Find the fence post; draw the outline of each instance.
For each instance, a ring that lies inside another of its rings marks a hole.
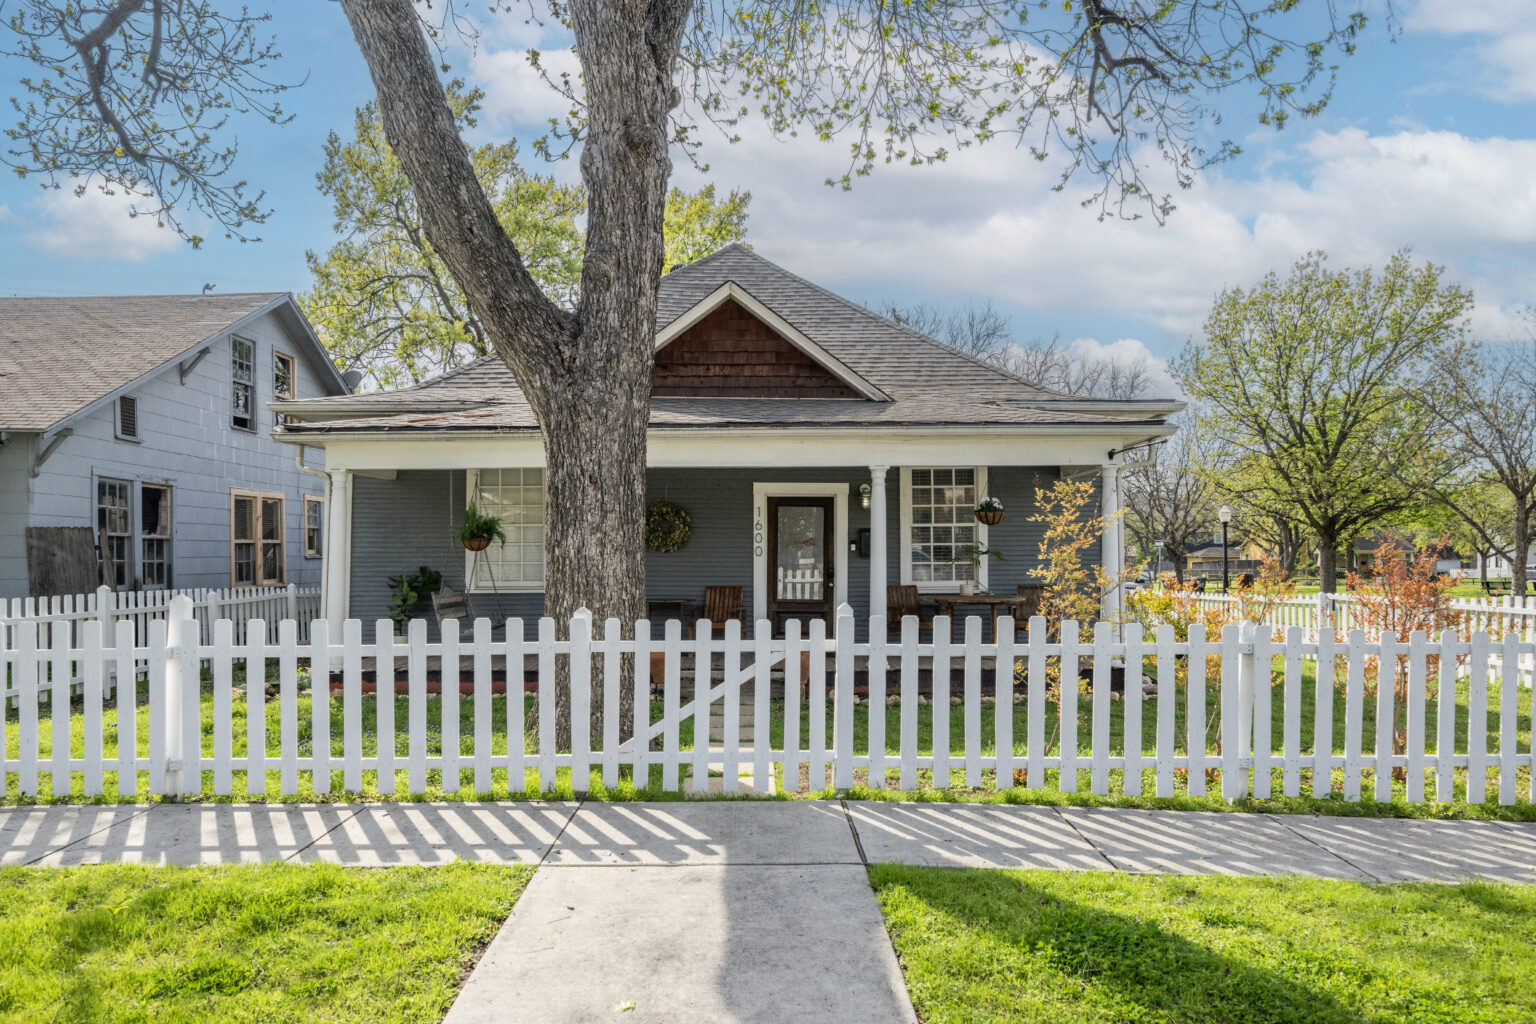
[[[101,624],[103,645],[111,643],[114,635],[113,611],[115,592],[103,585],[96,589],[96,616]],[[116,661],[105,666],[103,682],[107,693],[114,692],[117,684],[116,669]]]
[[[1244,621],[1237,626],[1237,668],[1234,692],[1229,700],[1224,694],[1234,681],[1223,666],[1223,749],[1222,796],[1229,801],[1245,796],[1249,791],[1249,770],[1240,766],[1240,762],[1251,758],[1253,750],[1253,704],[1254,696],[1256,623]],[[1231,652],[1231,632],[1225,636],[1224,662]]]
[[[189,625],[195,627],[192,598],[180,593],[170,601],[167,620],[164,703],[161,710],[165,717],[164,726],[166,767],[163,794],[167,799],[178,800],[185,794],[184,692],[187,685],[186,668],[190,660],[193,677],[190,683],[196,693],[197,684],[196,639],[190,640],[191,659],[187,657],[189,639],[187,635]]]
[[[286,613],[285,618],[293,620],[297,620],[298,615],[297,598],[297,589],[295,584],[291,582],[286,585]]]
[[[212,642],[215,626],[222,613],[222,602],[217,589],[210,589],[207,593],[206,601],[205,624],[202,631],[208,641]],[[237,636],[235,642],[240,642]]]
[[[850,788],[853,783],[853,744],[854,660],[855,626],[851,606],[845,603],[837,608],[834,631],[835,644],[834,671],[834,788],[841,790]]]

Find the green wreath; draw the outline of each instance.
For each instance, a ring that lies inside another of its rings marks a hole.
[[[691,517],[685,509],[667,500],[658,500],[649,504],[647,509],[645,539],[648,550],[664,553],[676,552],[686,544],[691,534]]]

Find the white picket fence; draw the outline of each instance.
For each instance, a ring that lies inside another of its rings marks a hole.
[[[116,592],[104,586],[89,594],[18,598],[0,602],[0,646],[12,646],[13,631],[26,620],[42,625],[45,646],[51,643],[52,630],[67,625],[73,643],[79,645],[81,624],[94,620],[102,623],[104,635],[114,637],[116,621],[133,622],[136,638],[145,639],[149,622],[166,620],[172,600],[182,595],[189,599],[202,637],[210,639],[209,624],[225,617],[236,623],[237,642],[244,643],[246,624],[254,618],[273,624],[269,640],[276,643],[275,625],[283,618],[306,624],[321,614],[319,587],[281,586]]]
[[[245,794],[264,795],[273,772],[278,793],[295,794],[306,774],[314,793],[361,791],[368,772],[381,793],[427,791],[429,772],[441,772],[441,791],[493,792],[493,773],[503,771],[510,793],[551,789],[563,771],[575,792],[587,791],[592,771],[613,786],[625,771],[644,781],[656,765],[662,790],[705,789],[712,772],[732,781],[749,765],[756,790],[767,791],[776,765],[794,788],[806,766],[814,789],[852,786],[857,771],[872,785],[948,785],[1044,788],[1052,772],[1061,791],[1075,792],[1084,773],[1090,792],[1162,796],[1205,795],[1209,771],[1226,799],[1271,796],[1276,772],[1283,795],[1300,795],[1308,771],[1312,795],[1327,796],[1340,780],[1345,800],[1359,800],[1369,772],[1375,800],[1392,798],[1393,769],[1403,769],[1408,802],[1451,801],[1459,783],[1471,802],[1531,800],[1532,752],[1522,740],[1515,664],[1533,645],[1514,634],[1367,639],[1322,628],[1314,640],[1293,626],[1280,641],[1248,622],[1208,639],[1200,626],[1182,643],[1166,625],[1153,636],[1099,622],[1088,636],[1070,621],[1049,641],[1045,620],[1033,618],[1022,642],[1005,616],[995,642],[984,644],[982,620],[968,617],[959,642],[941,617],[926,642],[910,617],[892,642],[882,617],[871,618],[867,642],[856,642],[852,611],[843,605],[829,637],[825,621],[790,622],[778,638],[762,620],[748,639],[734,620],[717,633],[702,622],[687,639],[674,619],[656,637],[645,619],[628,629],[609,619],[596,636],[590,616],[578,613],[563,640],[547,617],[527,636],[521,619],[509,619],[498,641],[488,620],[476,620],[467,639],[450,620],[434,644],[418,619],[402,639],[381,619],[369,643],[355,619],[333,638],[325,621],[277,623],[275,643],[265,623],[214,622],[211,639],[202,639],[188,599],[182,598],[138,640],[131,622],[84,621],[78,645],[61,629],[43,646],[35,621],[20,622],[0,656],[21,697],[15,723],[0,720],[0,752],[8,750],[4,729],[18,729],[18,756],[0,762],[8,794],[36,795],[44,771],[52,794],[101,795],[109,771],[121,796],[137,794],[142,774],[151,795],[234,794],[235,771],[245,772]],[[118,689],[114,754],[105,751],[103,681],[110,670],[125,679],[147,669],[147,743],[137,734],[132,687]],[[72,745],[70,705],[55,701],[44,723],[37,698],[50,679],[83,678],[83,741]],[[537,719],[529,735],[507,728],[504,750],[492,751],[493,710],[517,724],[524,715],[523,667],[536,664]],[[275,664],[278,692],[270,701],[263,686],[245,687],[246,753],[234,754],[235,668],[262,680]],[[570,688],[573,728],[569,749],[556,749],[555,695],[561,661],[574,679],[595,682]],[[715,704],[724,716],[723,743],[680,744],[680,726],[689,721],[702,739]],[[1302,746],[1304,658],[1317,664],[1310,724],[1318,742]],[[1406,751],[1393,751],[1394,677],[1406,683]],[[635,696],[632,723],[608,713],[599,736],[591,728],[592,701],[617,710],[625,687]],[[773,678],[783,673],[783,744],[768,742]],[[470,693],[441,703],[439,725],[428,728],[429,668],[435,663],[442,693]],[[983,736],[984,689],[1004,709],[1020,698],[1023,725],[1015,735],[1015,715],[997,714]],[[299,732],[301,662],[311,666],[310,736]],[[365,694],[365,669],[383,694],[406,682],[405,720],[396,721],[396,702]],[[871,736],[884,738],[891,715],[898,741],[855,747],[856,704]],[[757,742],[742,742],[743,690],[749,683]],[[1429,698],[1432,683],[1445,694],[1465,689],[1468,727],[1457,722],[1457,701]],[[1133,666],[1123,700],[1112,700],[1116,663]],[[1367,659],[1381,659],[1383,682],[1367,700]],[[332,734],[331,672],[339,679],[340,737]],[[661,655],[659,709],[652,705],[651,655]],[[461,702],[472,707],[472,749],[464,751]],[[1487,668],[1493,654],[1503,655],[1504,673],[1492,691]],[[205,705],[198,680],[201,663],[210,664],[211,697]],[[1136,668],[1150,659],[1152,694],[1145,697]],[[931,749],[919,749],[919,722],[931,715]],[[1127,736],[1156,735],[1152,744],[1116,742],[1115,721]],[[1070,683],[1047,695],[1052,668]],[[1343,714],[1335,719],[1335,681],[1343,682]],[[1086,752],[1078,734],[1080,711],[1088,717]],[[373,730],[364,731],[366,701],[374,701]],[[1091,679],[1083,693],[1071,683],[1084,670]],[[506,683],[498,694],[493,670],[499,662]],[[1059,701],[1059,733],[1046,722]],[[1373,745],[1362,741],[1368,721],[1376,725]],[[919,684],[923,672],[932,672],[928,699]],[[1218,719],[1219,753],[1207,737]],[[643,670],[625,672],[626,655]]]
[[[777,595],[780,600],[792,601],[796,600],[813,601],[822,599],[824,593],[823,572],[818,568],[788,569],[780,566],[777,570]]]

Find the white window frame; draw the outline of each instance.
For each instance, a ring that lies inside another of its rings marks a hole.
[[[114,404],[113,408],[114,426],[114,435],[116,439],[137,443],[141,442],[141,433],[139,426],[137,403],[137,396],[124,395],[119,397]],[[130,433],[124,430],[123,402],[128,402],[133,411],[133,423],[134,431]]]
[[[959,593],[962,581],[926,581],[914,583],[912,565],[912,473],[914,469],[971,469],[975,474],[977,501],[988,495],[987,466],[903,466],[900,470],[900,526],[899,531],[901,584],[916,585],[921,593]],[[976,586],[984,592],[989,587],[989,558],[984,556],[977,571]],[[984,547],[988,546],[988,527],[978,520],[976,525],[976,543]]]
[[[325,498],[315,495],[304,495],[302,499],[302,530],[304,550],[304,557],[310,559],[322,559],[325,548],[326,534]],[[309,512],[312,505],[320,508],[317,542],[313,549],[309,543]]]
[[[297,360],[293,355],[274,350],[272,368],[274,401],[295,399],[297,395]],[[279,371],[281,367],[286,367],[288,375],[288,383],[287,394],[281,390],[282,381]],[[274,426],[282,427],[287,421],[286,415],[280,412],[274,412]]]
[[[174,587],[174,488],[169,484],[141,482],[138,487],[139,511],[138,536],[139,582],[146,589],[168,589]],[[147,533],[143,509],[145,489],[152,489],[164,492],[164,533]],[[164,553],[160,561],[164,567],[164,581],[152,585],[146,578],[146,568],[150,563],[145,549],[148,541],[163,541]]]
[[[137,492],[132,479],[96,475],[93,482],[93,529],[100,555],[100,564],[104,577],[113,563],[109,557],[109,538],[120,539],[124,553],[122,561],[124,581],[119,585],[114,571],[106,583],[111,590],[124,590],[133,588],[137,571],[136,548],[137,543],[135,507]],[[102,508],[120,508],[126,524],[121,530],[109,531],[102,521]],[[122,506],[102,504],[102,485],[121,488],[125,500]]]
[[[465,549],[464,577],[466,582],[466,591],[470,593],[545,593],[548,569],[547,556],[544,561],[544,578],[537,582],[495,580],[482,582],[477,576],[479,569],[484,566],[485,560],[479,557],[479,553]],[[466,470],[466,505],[471,502],[478,491],[481,469]],[[526,470],[539,469],[543,475],[545,494],[545,518],[544,527],[547,532],[548,508],[548,472],[545,466],[506,466],[485,468]]]
[[[257,396],[255,367],[257,363],[258,346],[254,340],[240,335],[231,335],[230,346],[230,372],[231,376],[230,395],[231,407],[229,428],[253,433],[257,432]],[[236,421],[238,417],[235,408],[235,394],[240,387],[247,388],[248,422],[242,425]],[[236,350],[239,345],[248,346],[250,353],[249,361],[243,361],[245,377],[240,377],[241,360],[237,359]]]

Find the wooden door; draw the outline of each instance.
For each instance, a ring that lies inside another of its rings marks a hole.
[[[790,619],[832,618],[834,594],[834,499],[830,497],[783,497],[769,497],[767,505],[767,550],[768,557],[767,616],[777,631]]]

